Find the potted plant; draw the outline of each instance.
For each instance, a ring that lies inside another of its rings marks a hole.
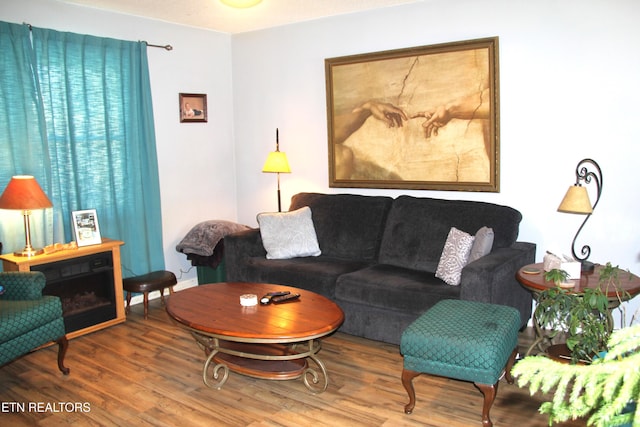
[[[584,289],[583,293],[577,294],[571,289],[560,286],[559,280],[566,280],[566,272],[559,270],[551,270],[545,274],[545,279],[554,281],[557,285],[542,292],[538,296],[535,317],[540,326],[550,330],[549,337],[552,339],[562,333],[565,335],[565,343],[568,350],[571,363],[588,362],[601,351],[605,351],[610,333],[608,303],[607,297],[600,287]]]
[[[614,331],[608,342],[608,352],[590,364],[580,365],[562,363],[546,357],[538,356],[529,356],[518,362],[511,372],[520,387],[528,387],[531,394],[541,391],[547,393],[555,388],[553,400],[543,403],[539,409],[541,413],[549,415],[549,424],[587,417],[587,426],[606,427],[640,426],[640,408],[636,404],[640,395],[640,324]]]
[[[640,411],[636,405],[640,391],[640,325],[625,327],[611,333],[613,326],[605,301],[615,285],[615,294],[620,302],[628,297],[620,285],[619,275],[622,270],[608,263],[601,268],[598,282],[599,286],[582,294],[581,300],[576,300],[567,290],[556,287],[548,292],[549,301],[544,301],[539,313],[536,307],[536,313],[541,316],[547,324],[564,327],[568,338],[574,339],[566,345],[572,345],[576,356],[571,359],[578,360],[581,353],[589,363],[562,363],[549,357],[533,356],[526,357],[517,363],[512,372],[520,387],[528,386],[531,395],[539,391],[547,393],[555,389],[552,401],[543,403],[539,411],[549,415],[549,424],[588,416],[588,426],[607,427],[640,426]],[[562,278],[562,273],[548,273],[547,280]],[[580,323],[586,330],[571,329]],[[595,327],[594,323],[600,323],[605,328]],[[604,336],[608,337],[606,343],[600,343]],[[577,319],[570,319],[571,313],[576,314]],[[634,314],[631,324],[636,319]]]

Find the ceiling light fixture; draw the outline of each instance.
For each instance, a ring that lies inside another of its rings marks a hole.
[[[228,6],[236,8],[249,8],[258,5],[263,0],[220,0],[222,3]]]

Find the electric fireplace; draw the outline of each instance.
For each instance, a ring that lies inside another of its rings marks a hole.
[[[108,251],[57,262],[32,266],[30,270],[43,272],[46,277],[46,285],[42,294],[56,296],[61,299],[65,326],[67,333],[75,331],[116,318],[116,301],[114,289],[114,270],[112,252]]]

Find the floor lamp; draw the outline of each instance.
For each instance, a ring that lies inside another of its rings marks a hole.
[[[25,247],[20,251],[15,252],[14,255],[19,256],[33,256],[42,253],[42,249],[38,250],[34,249],[31,244],[30,227],[30,215],[32,210],[44,209],[52,207],[52,204],[33,176],[27,175],[21,175],[17,176],[13,176],[0,198],[0,209],[17,210],[23,211],[25,235]]]
[[[278,212],[281,212],[280,173],[291,173],[288,161],[285,153],[279,150],[279,132],[276,128],[276,151],[270,152],[263,166],[262,172],[267,173],[277,173],[277,190]]]

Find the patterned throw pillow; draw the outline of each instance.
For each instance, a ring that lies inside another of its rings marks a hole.
[[[258,214],[257,218],[264,247],[267,252],[266,259],[288,259],[297,257],[316,256],[320,255],[321,253],[312,219],[312,213],[310,208],[306,206],[295,211],[282,213],[264,213]]]
[[[494,239],[494,233],[493,229],[488,227],[484,226],[477,231],[475,237],[469,256],[468,263],[470,263],[490,253],[493,245]]]
[[[467,263],[474,240],[474,236],[472,236],[467,233],[452,227],[450,230],[441,255],[435,276],[441,279],[449,285],[456,286],[460,284],[462,270]]]

